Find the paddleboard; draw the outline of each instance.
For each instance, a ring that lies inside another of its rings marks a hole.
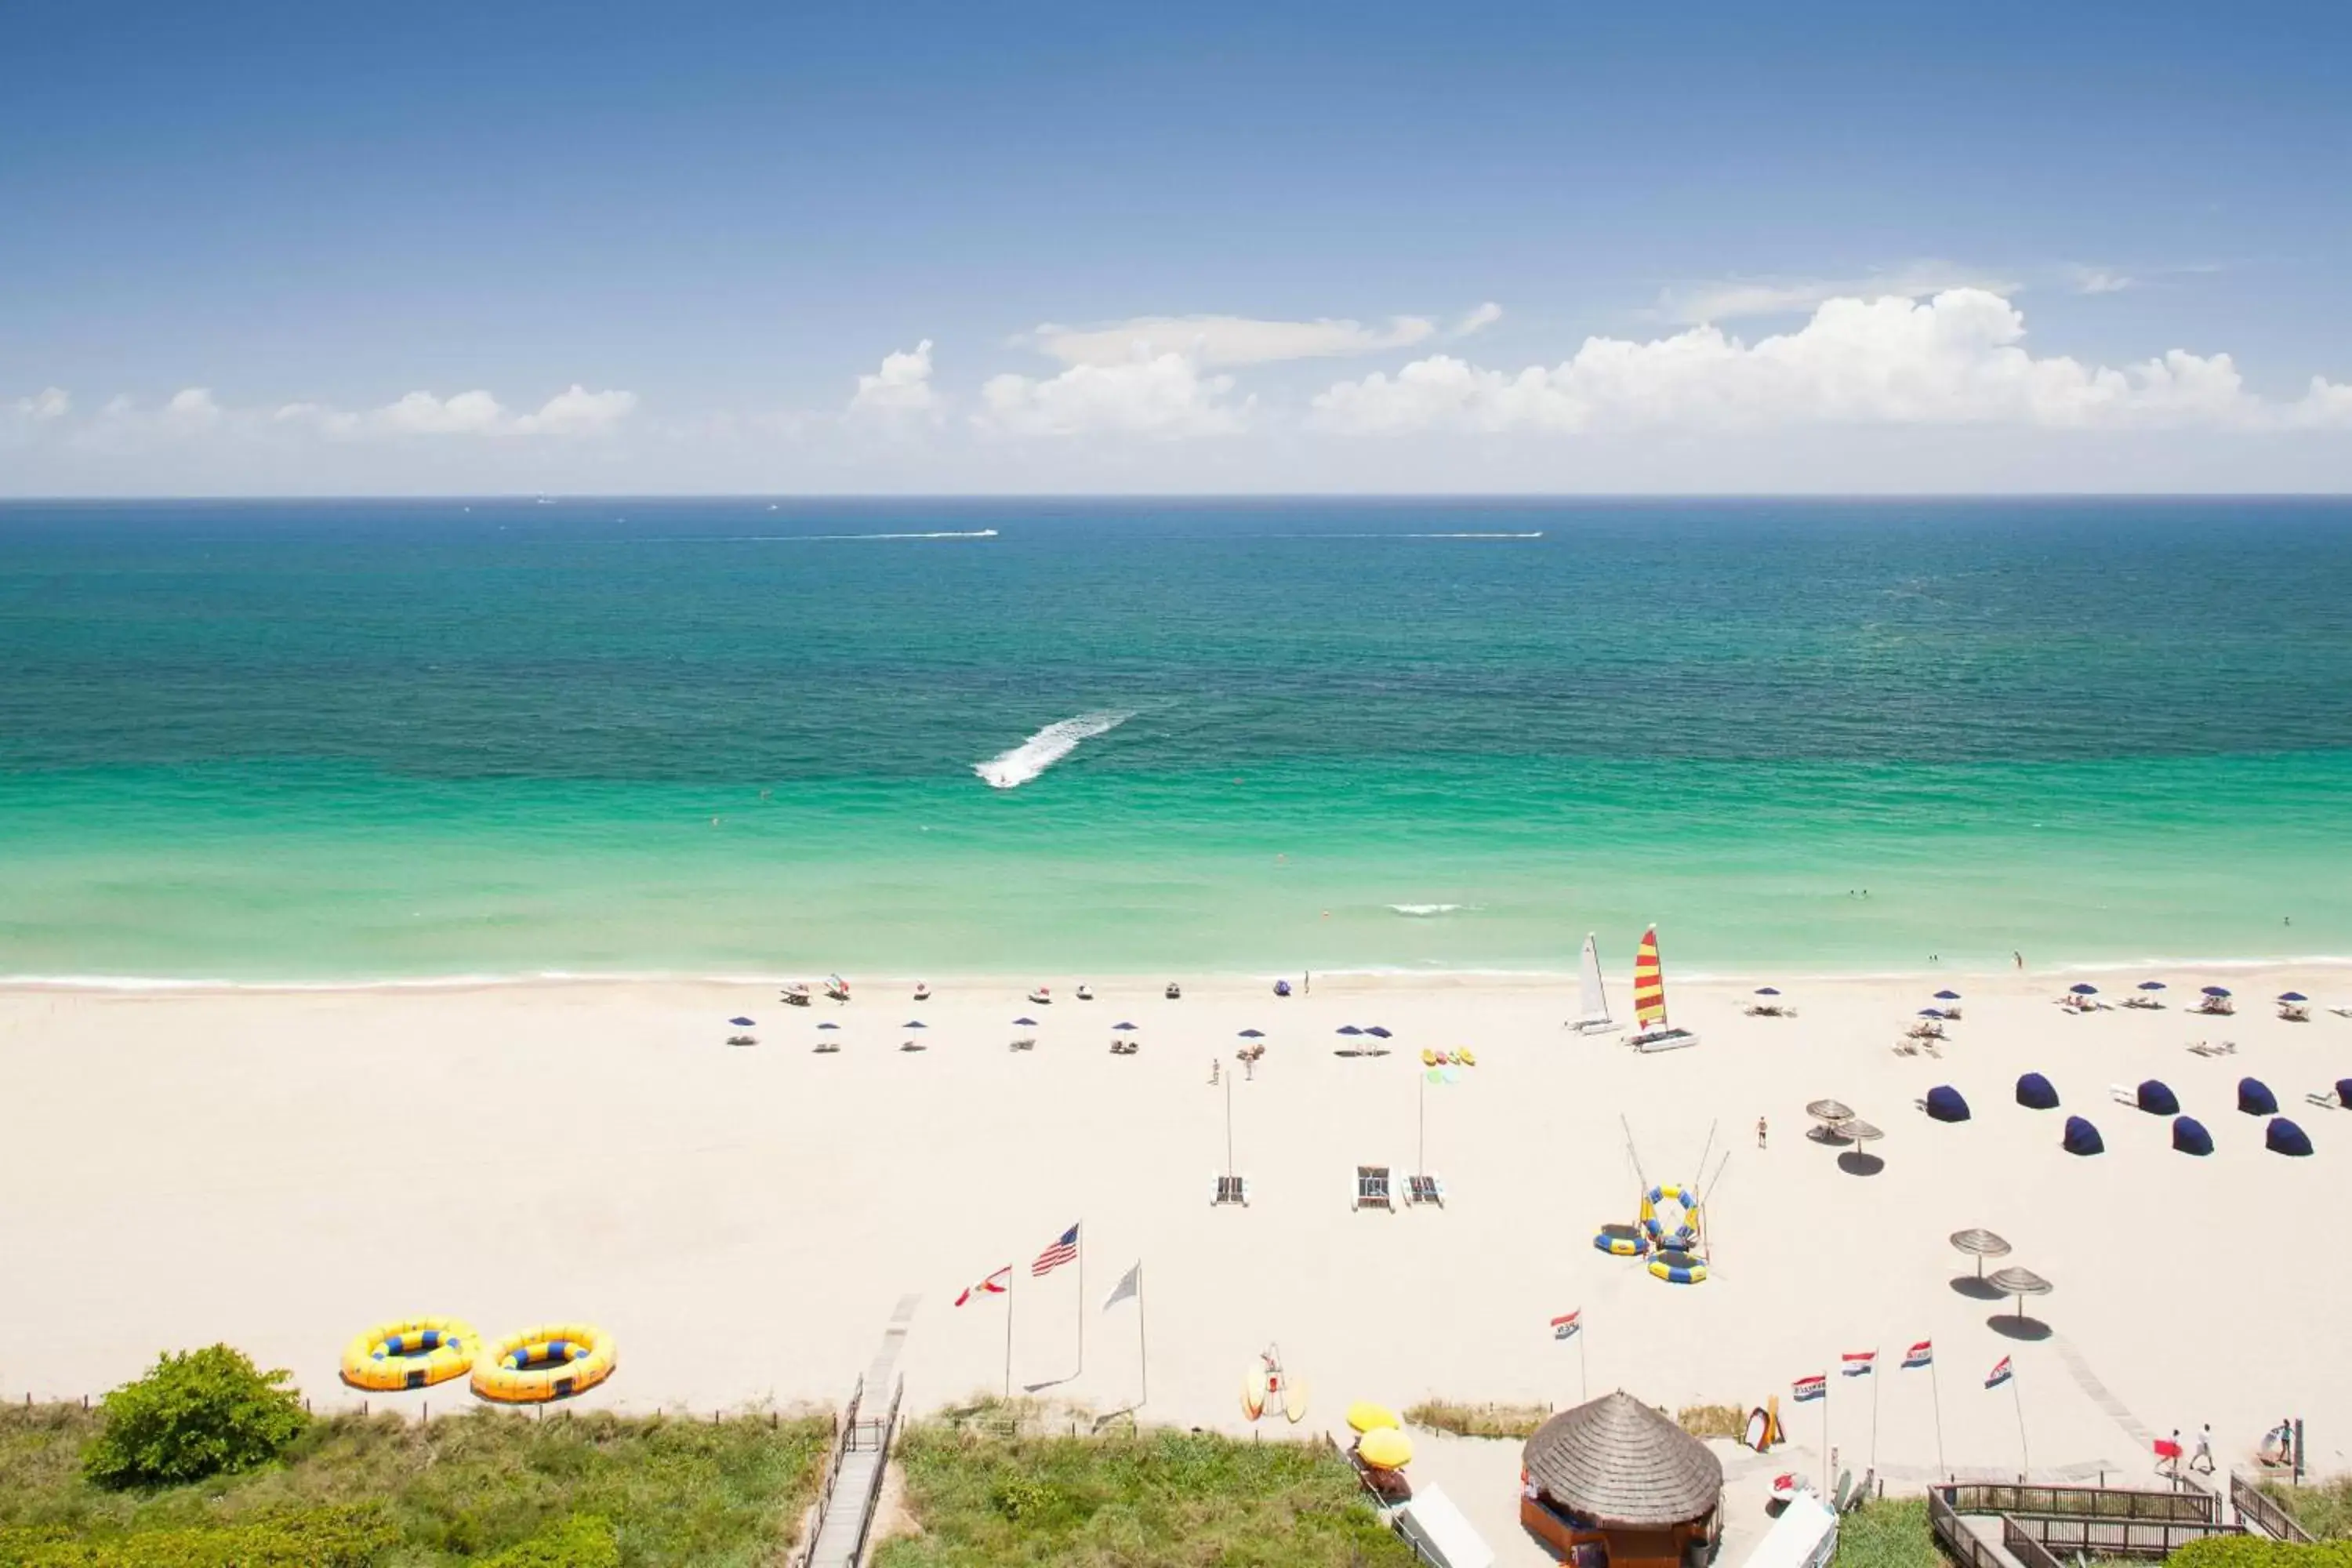
[[[1741,1440],[1743,1447],[1761,1453],[1768,1445],[1771,1419],[1760,1406],[1749,1412]]]
[[[1282,1392],[1283,1412],[1289,1422],[1296,1424],[1302,1420],[1307,1410],[1309,1391],[1306,1381],[1296,1378],[1287,1378]]]
[[[1267,1381],[1265,1372],[1262,1364],[1253,1368],[1244,1380],[1242,1404],[1245,1414],[1251,1420],[1257,1420],[1264,1413],[1267,1392]]]

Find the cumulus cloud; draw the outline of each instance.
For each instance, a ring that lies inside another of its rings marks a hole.
[[[1669,321],[1695,325],[1773,315],[1808,313],[1836,299],[1894,296],[1913,300],[1956,289],[1975,289],[2004,296],[2017,291],[2021,284],[1986,270],[1926,258],[1861,278],[1832,279],[1738,278],[1680,286],[1662,291],[1656,313]]]
[[[885,357],[877,373],[860,374],[846,410],[850,416],[890,421],[936,413],[940,400],[932,383],[932,340],[923,339],[912,352],[891,353]]]
[[[1438,323],[1418,316],[1396,316],[1381,325],[1369,325],[1353,320],[1323,318],[1307,321],[1265,320],[1228,315],[1143,316],[1082,329],[1045,323],[1021,340],[1069,366],[1122,366],[1138,357],[1175,353],[1203,367],[1235,366],[1324,357],[1341,357],[1413,346],[1439,336]]]
[[[203,426],[214,424],[222,417],[224,411],[209,388],[198,386],[184,389],[175,394],[166,404],[164,412],[167,418],[184,426]]]
[[[590,391],[577,383],[546,402],[536,413],[521,416],[512,421],[512,433],[526,436],[588,437],[602,434],[617,426],[634,411],[638,400],[634,393],[621,390]]]
[[[1376,435],[1437,429],[1570,433],[1624,427],[1748,428],[1791,424],[2006,424],[2053,428],[2118,426],[2312,427],[2352,416],[2345,387],[2317,380],[2301,403],[2281,407],[2252,395],[2228,354],[2203,356],[2177,350],[2120,369],[2085,364],[2068,356],[2035,357],[2022,346],[2024,318],[2006,299],[1982,289],[1956,289],[1926,300],[1842,299],[1822,303],[1801,330],[1746,343],[1709,324],[1649,342],[1592,337],[1562,363],[1505,373],[1442,354],[1330,387],[1312,400],[1313,421],[1337,432]]]
[[[2137,280],[2130,276],[2107,268],[2079,267],[2073,269],[2073,285],[2077,293],[2092,295],[2119,292],[2135,286]]]
[[[1197,363],[1184,354],[1137,349],[1127,360],[1110,364],[1080,363],[1047,379],[1004,374],[990,379],[982,388],[982,408],[973,422],[984,429],[1014,436],[1059,437],[1108,433],[1165,437],[1228,434],[1242,429],[1253,407],[1251,401],[1233,402],[1234,379],[1228,375],[1204,375]]]
[[[16,399],[6,406],[15,414],[33,421],[45,422],[63,417],[72,407],[72,398],[65,389],[48,385],[37,394]]]
[[[592,437],[611,431],[636,408],[636,395],[620,390],[591,391],[577,384],[546,401],[536,412],[514,414],[486,390],[476,389],[444,397],[428,391],[415,391],[363,415],[312,402],[283,405],[270,416],[276,424],[305,427],[337,438],[371,435],[403,437]]]

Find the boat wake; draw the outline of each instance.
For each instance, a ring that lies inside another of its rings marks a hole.
[[[1504,541],[1539,540],[1546,537],[1541,531],[1519,532],[1475,531],[1408,533],[1400,537],[1428,540],[1485,540]]]
[[[910,531],[829,534],[747,535],[651,538],[626,542],[634,543],[726,544],[758,542],[782,543],[910,541],[950,541],[996,539],[1000,531],[992,528],[972,531]]]
[[[1412,918],[1433,918],[1456,912],[1474,910],[1477,907],[1455,903],[1417,903],[1413,904],[1392,904],[1386,906],[1399,915]]]
[[[1084,742],[1108,732],[1132,717],[1130,712],[1097,711],[1059,721],[1038,731],[1018,745],[992,759],[971,764],[975,774],[993,788],[1010,790],[1034,780],[1074,752]]]

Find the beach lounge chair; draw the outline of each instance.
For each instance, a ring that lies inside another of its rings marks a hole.
[[[1391,1188],[1390,1166],[1359,1165],[1356,1169],[1354,1188],[1350,1210],[1377,1206],[1393,1214],[1396,1210]]]
[[[2281,1002],[2278,1016],[2282,1021],[2310,1022],[2309,1004],[2288,1003]]]
[[[1406,1178],[1406,1202],[1409,1206],[1432,1206],[1443,1208],[1444,1202],[1444,1191],[1441,1180],[1435,1174],[1409,1174]]]
[[[1852,1512],[1860,1510],[1873,1495],[1874,1485],[1874,1468],[1866,1468],[1864,1477],[1846,1500],[1841,1512]]]
[[[2234,1005],[2226,997],[2207,997],[2197,1006],[2189,1010],[2195,1014],[2206,1016],[2233,1016]]]
[[[1172,1000],[1181,999],[1181,993],[1180,985],[1176,983],[1171,982],[1166,986],[1164,994],[1167,999]]]
[[[898,1048],[903,1052],[919,1052],[928,1049],[927,1046],[918,1039],[911,1037],[903,1042]]]
[[[814,1054],[838,1054],[842,1047],[838,1040],[825,1039],[818,1042],[813,1048]]]
[[[1091,1001],[1095,999],[1090,986],[1082,983],[1076,990],[1076,999],[1082,1001]]]
[[[1920,1054],[1920,1046],[1915,1041],[1906,1039],[1895,1044],[1893,1047],[1894,1054],[1906,1057],[1916,1057]]]
[[[1034,1037],[1025,1037],[1013,1038],[1009,1043],[1009,1049],[1015,1052],[1034,1050],[1036,1043]]]
[[[757,1037],[748,1034],[737,1034],[727,1037],[726,1044],[731,1047],[742,1047],[756,1046],[758,1042]]]
[[[1052,1001],[1049,987],[1040,986],[1032,990],[1028,994],[1027,999],[1032,1005],[1050,1005]],[[1081,986],[1081,999],[1084,999],[1084,988]]]
[[[2200,1041],[2186,1047],[2190,1053],[2208,1058],[2212,1058],[2236,1054],[2237,1047],[2233,1042],[2210,1043]]]
[[[845,983],[835,981],[828,982],[824,989],[826,998],[845,1003],[850,1000],[850,993]]]
[[[786,1005],[806,1007],[812,1005],[812,996],[805,985],[784,988],[780,994],[780,999]]]
[[[913,993],[913,999],[919,1002],[929,1000],[932,993],[927,984],[918,982]]]
[[[2329,1011],[2339,1017],[2352,1018],[2352,1005],[2345,1006],[2330,1006]]]
[[[1249,1206],[1249,1191],[1246,1178],[1239,1175],[1220,1174],[1213,1177],[1213,1205]]]

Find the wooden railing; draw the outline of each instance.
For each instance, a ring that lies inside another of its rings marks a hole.
[[[2243,1533],[2241,1526],[2222,1521],[2220,1498],[2200,1488],[2180,1491],[2143,1491],[2090,1487],[2020,1484],[1949,1484],[1931,1489],[1928,1500],[1931,1530],[1946,1549],[1967,1568],[2006,1568],[1999,1552],[1969,1528],[1962,1514],[1998,1515],[2003,1550],[2025,1568],[2062,1568],[2066,1556],[2160,1558],[2193,1540]]]
[[[861,1375],[844,1413],[835,1419],[835,1438],[821,1481],[820,1491],[809,1513],[802,1540],[787,1561],[787,1568],[806,1568],[814,1554],[822,1525],[845,1458],[852,1445],[864,1390],[864,1381]]]
[[[1952,1483],[1940,1488],[1957,1513],[2010,1514],[2216,1524],[2222,1520],[2221,1498],[2200,1488],[2174,1490],[2151,1490],[2076,1485],[2014,1483]]]
[[[1956,1489],[1949,1487],[1932,1488],[1928,1494],[1928,1512],[1932,1532],[1948,1553],[1966,1568],[2007,1568],[1996,1552],[1971,1531],[1954,1508],[1950,1494]]]
[[[2031,1531],[2013,1518],[2003,1517],[2001,1521],[2003,1547],[2025,1568],[2062,1568],[2060,1562]]]
[[[852,1425],[850,1430],[855,1434],[861,1426],[870,1429],[871,1445],[882,1457],[879,1462],[885,1466],[898,1425],[903,1397],[904,1382],[902,1376],[896,1381],[887,1410],[882,1418]],[[850,1560],[853,1568],[865,1563],[873,1519],[883,1489],[879,1476],[867,1494]],[[850,1447],[868,1446],[853,1436]]]
[[[2233,1470],[2229,1476],[2229,1497],[2242,1519],[2251,1519],[2261,1531],[2275,1539],[2296,1543],[2312,1543],[2315,1539],[2290,1511],[2254,1483],[2249,1482]]]

